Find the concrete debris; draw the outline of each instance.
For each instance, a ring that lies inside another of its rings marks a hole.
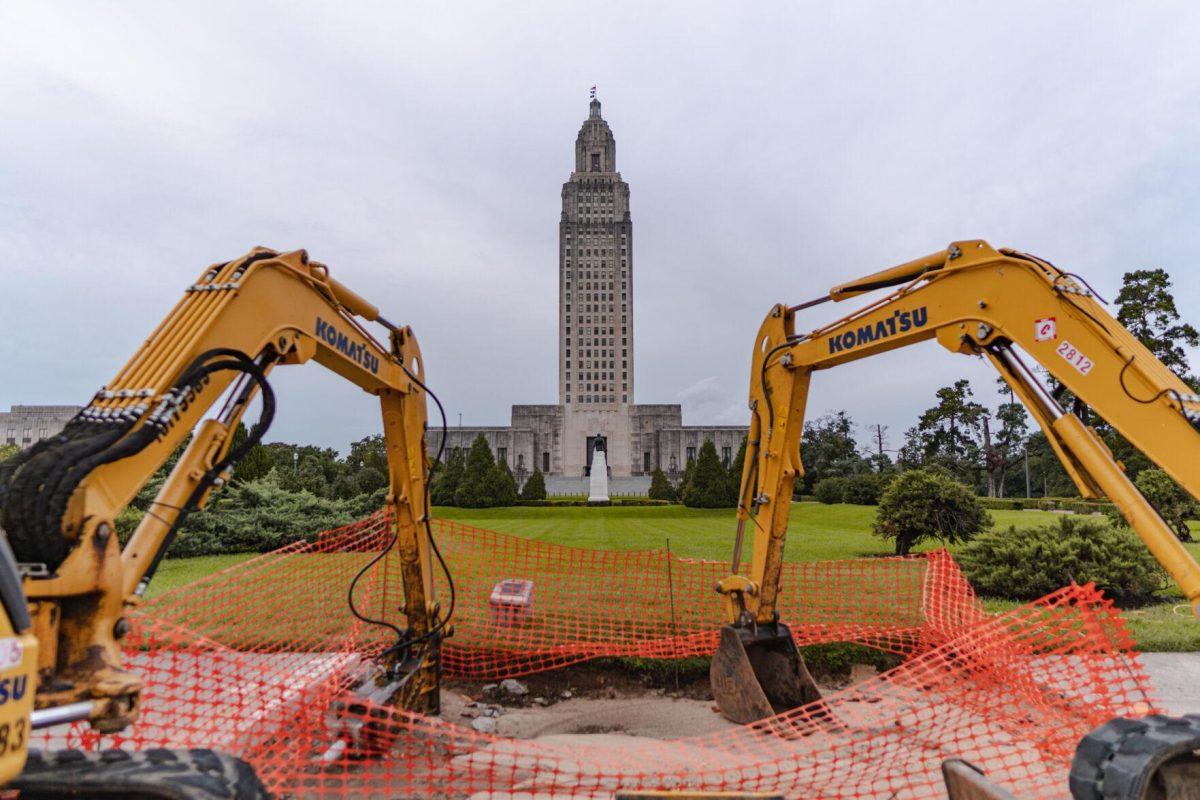
[[[472,728],[476,731],[482,733],[494,733],[498,724],[493,717],[485,716],[481,716],[474,719],[471,724]]]
[[[511,678],[503,680],[500,684],[500,689],[506,693],[518,697],[528,695],[529,689],[521,682]]]

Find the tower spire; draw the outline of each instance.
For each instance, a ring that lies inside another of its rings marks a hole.
[[[590,89],[590,111],[589,118],[594,119],[601,119],[601,105],[596,95],[597,87],[593,85]]]

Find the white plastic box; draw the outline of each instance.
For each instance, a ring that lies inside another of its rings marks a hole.
[[[532,600],[534,585],[533,581],[522,579],[505,579],[495,585],[489,598],[489,611],[492,622],[500,626],[516,626],[524,623],[532,611]]]

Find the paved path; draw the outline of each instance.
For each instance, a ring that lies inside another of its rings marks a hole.
[[[1142,653],[1141,658],[1152,683],[1158,691],[1160,700],[1167,712],[1173,715],[1181,715],[1187,713],[1200,713],[1200,652],[1187,652],[1183,653]]]

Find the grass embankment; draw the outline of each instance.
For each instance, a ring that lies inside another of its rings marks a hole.
[[[435,508],[435,516],[505,533],[587,549],[646,550],[665,548],[668,537],[673,553],[687,558],[729,559],[734,533],[733,512],[725,509],[708,510],[669,506],[665,507],[521,507],[494,509]],[[889,554],[890,546],[870,533],[875,507],[800,503],[793,505],[786,554],[789,561],[845,559]],[[1190,613],[1173,584],[1160,604],[1124,612],[1140,650],[1200,651],[1200,623]],[[152,597],[252,557],[247,554],[166,560],[149,589]],[[1029,527],[1053,523],[1060,517],[1054,512],[997,510],[989,512],[998,528]],[[989,599],[986,604],[990,610],[999,611],[1014,607],[1017,603]],[[1188,545],[1193,554],[1200,556],[1200,543]],[[923,549],[936,549],[936,542]]]

